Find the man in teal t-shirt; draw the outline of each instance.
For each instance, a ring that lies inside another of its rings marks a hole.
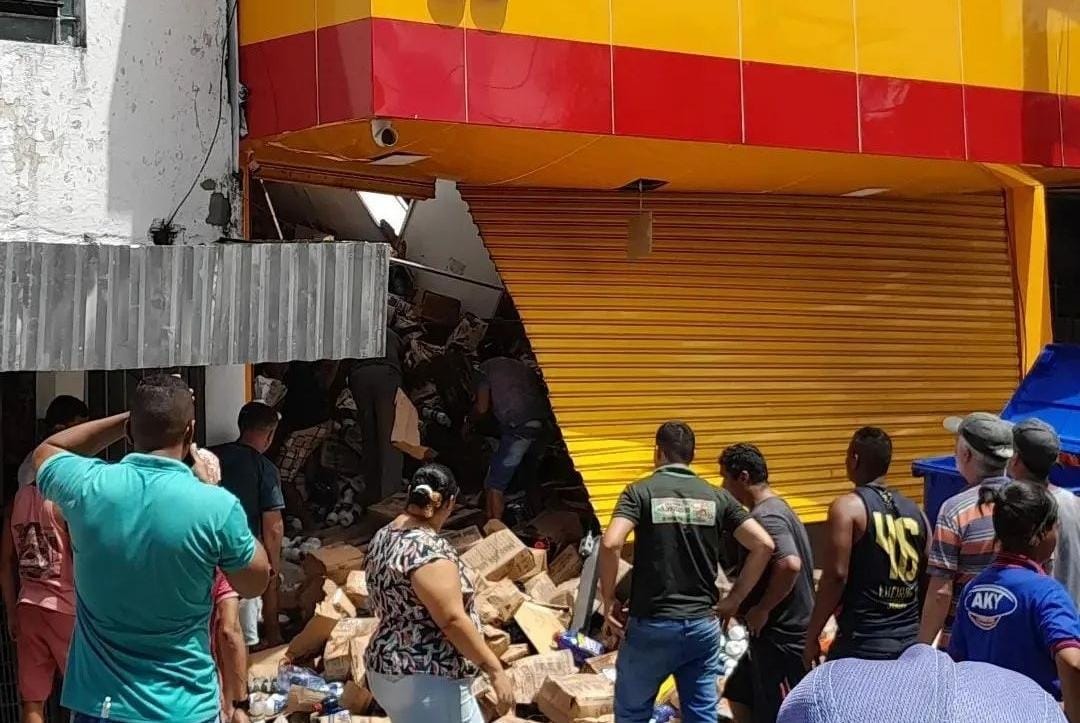
[[[210,654],[209,625],[213,571],[219,566],[242,596],[260,595],[268,582],[269,568],[265,552],[251,535],[241,503],[226,490],[201,483],[195,474],[204,472],[194,448],[194,406],[191,391],[179,378],[163,375],[146,378],[136,390],[131,412],[77,426],[51,436],[33,454],[41,494],[59,506],[69,526],[74,551],[77,617],[62,698],[63,705],[75,712],[75,723],[103,720],[120,723],[207,723],[218,720],[220,704],[215,666]],[[88,457],[124,437],[126,431],[137,451],[115,464]],[[182,461],[190,452],[196,461],[195,473]]]

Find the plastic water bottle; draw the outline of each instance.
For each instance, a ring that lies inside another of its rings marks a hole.
[[[677,712],[671,705],[663,704],[655,707],[651,718],[650,719],[650,723],[668,723],[676,717]]]

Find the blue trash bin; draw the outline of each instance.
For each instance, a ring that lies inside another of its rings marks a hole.
[[[1002,418],[1015,423],[1034,416],[1054,426],[1061,440],[1063,453],[1059,464],[1051,473],[1051,482],[1080,496],[1080,345],[1053,344],[1046,347],[1028,374],[1024,378],[1001,414]],[[956,468],[954,455],[916,460],[911,467],[913,476],[923,478],[924,508],[931,525],[935,525],[940,507],[945,501],[965,488],[966,484]]]

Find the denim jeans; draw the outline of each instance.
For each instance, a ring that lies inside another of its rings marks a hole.
[[[393,723],[484,723],[484,719],[471,690],[472,681],[420,674],[397,676],[382,675],[369,670],[366,674],[371,691],[379,704],[386,712]]]
[[[615,690],[615,723],[649,723],[659,688],[670,674],[675,677],[680,703],[683,723],[715,723],[717,719],[720,630],[718,619],[711,617],[683,620],[652,618],[631,618],[618,656]]]
[[[487,477],[484,484],[486,489],[505,492],[513,481],[519,467],[525,464],[539,461],[539,455],[543,450],[539,448],[539,444],[544,435],[544,423],[540,420],[533,420],[516,427],[503,427],[498,447],[491,460]]]

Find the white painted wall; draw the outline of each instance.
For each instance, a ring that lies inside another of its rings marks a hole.
[[[222,44],[225,30],[225,0],[91,0],[85,3],[87,48],[0,41],[0,240],[58,242],[90,239],[105,242],[145,242],[152,220],[170,215],[195,177],[214,133],[217,116]],[[197,186],[176,218],[188,243],[213,241],[223,232],[205,223],[210,192]],[[221,130],[206,170],[198,178],[228,185],[231,154],[229,108],[226,95]],[[239,196],[232,193],[235,214]]]
[[[436,198],[415,203],[404,229],[403,237],[407,245],[407,259],[473,279],[501,286],[502,282],[474,223],[467,205],[461,197],[454,182],[439,180],[436,184]],[[417,283],[422,288],[460,299],[463,311],[469,311],[484,319],[488,319],[494,314],[502,292],[423,272],[416,272]]]
[[[207,367],[205,384],[206,439],[208,446],[233,441],[238,437],[237,417],[240,409],[247,400],[245,365],[231,365],[228,366]]]
[[[61,395],[68,395],[73,396],[85,402],[87,397],[86,388],[85,373],[81,371],[71,372],[47,372],[37,373],[35,378],[36,394],[36,409],[38,418],[43,420],[49,405],[54,398]]]

